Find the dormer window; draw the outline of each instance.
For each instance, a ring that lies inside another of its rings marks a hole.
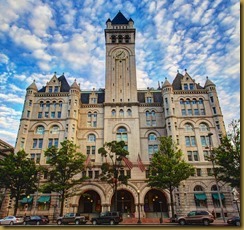
[[[186,82],[184,85],[184,90],[188,90],[188,84]]]
[[[188,85],[190,86],[190,90],[193,90],[194,89],[194,85],[195,84],[191,83]]]
[[[54,88],[54,92],[58,92],[58,86],[55,86]]]
[[[50,86],[48,88],[48,92],[51,93],[53,88],[54,87]]]

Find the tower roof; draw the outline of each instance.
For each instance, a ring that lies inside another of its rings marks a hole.
[[[38,91],[38,89],[36,85],[35,80],[34,80],[31,85],[28,85],[30,86],[26,89],[32,89],[36,91]]]
[[[117,15],[116,15],[112,21],[112,24],[128,24],[129,22],[121,12],[119,11]]]
[[[71,86],[70,88],[75,88],[80,89],[79,85],[77,84],[76,79],[75,80]]]
[[[163,83],[162,88],[167,87],[171,87],[172,86],[168,80],[166,79],[168,78],[165,78],[165,82]]]
[[[204,88],[206,88],[206,87],[211,85],[215,86],[215,85],[212,81],[207,78],[209,77],[206,77],[206,80]]]

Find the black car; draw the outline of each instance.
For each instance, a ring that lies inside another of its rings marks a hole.
[[[119,212],[102,212],[104,213],[99,213],[101,214],[97,217],[93,217],[91,220],[91,221],[93,225],[102,224],[109,224],[111,225],[118,224],[123,221],[122,214]]]
[[[232,217],[228,219],[227,218],[227,223],[230,225],[240,226],[240,217],[236,216],[234,216]]]
[[[24,223],[22,224],[27,225],[44,225],[48,223],[46,218],[42,218],[41,216],[26,216],[24,219]]]

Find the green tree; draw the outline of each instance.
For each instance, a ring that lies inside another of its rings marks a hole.
[[[219,181],[220,180],[229,183],[233,188],[236,187],[240,190],[240,175],[241,171],[240,166],[240,120],[233,120],[230,124],[229,126],[230,130],[228,134],[221,139],[221,143],[218,147],[213,149],[212,152],[212,156],[215,163],[215,164],[219,166],[215,168],[217,177]]]
[[[34,192],[37,188],[38,177],[37,179],[38,169],[33,160],[27,158],[27,155],[23,149],[15,154],[13,153],[7,156],[0,160],[0,181],[1,187],[6,189],[10,194],[10,199],[15,198],[14,215],[17,215],[18,203],[20,199],[23,194],[28,195]]]
[[[125,143],[124,141],[116,142],[118,141],[113,141],[104,144],[103,147],[99,148],[98,153],[102,155],[100,156],[106,157],[106,162],[102,164],[101,168],[102,172],[100,176],[100,180],[107,182],[112,187],[114,194],[114,211],[117,211],[117,188],[119,184],[119,183],[127,185],[129,177],[128,175],[124,175],[123,173],[119,173],[120,169],[124,167],[122,163],[123,160],[130,169],[132,168],[132,163],[128,160],[126,156],[130,154],[129,153],[125,148]],[[108,162],[107,158],[110,158]]]
[[[81,153],[76,151],[78,147],[69,140],[66,140],[61,143],[62,148],[58,149],[57,147],[53,146],[49,148],[45,151],[45,155],[48,159],[47,163],[51,166],[47,170],[49,175],[47,183],[42,186],[42,191],[51,191],[58,192],[60,195],[61,206],[60,215],[63,216],[63,209],[65,198],[75,195],[75,192],[70,189],[79,184],[84,180],[82,177],[75,178],[74,176],[83,171],[84,167],[85,156]]]
[[[175,213],[174,209],[173,200],[173,189],[179,186],[181,181],[185,180],[194,174],[195,171],[193,166],[185,162],[182,158],[183,155],[181,150],[177,149],[176,145],[173,141],[171,137],[160,137],[160,148],[153,156],[151,162],[149,166],[150,174],[148,184],[149,186],[161,189],[168,189],[170,193],[170,202],[172,213],[172,218]]]

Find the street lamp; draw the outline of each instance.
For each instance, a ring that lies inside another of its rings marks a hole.
[[[136,223],[141,224],[140,211],[140,190],[137,190],[138,198],[138,222]]]
[[[159,201],[160,207],[160,215],[161,213],[160,223],[163,223],[163,219],[162,210],[162,201]]]
[[[211,139],[211,135],[212,137],[213,133],[208,133],[209,142],[209,146],[210,158],[212,163],[213,171],[214,176],[217,189],[218,196],[221,210],[222,217],[224,222],[225,222],[225,218],[224,214],[222,201],[219,188],[216,172],[214,162],[214,158],[211,147],[212,147]]]

